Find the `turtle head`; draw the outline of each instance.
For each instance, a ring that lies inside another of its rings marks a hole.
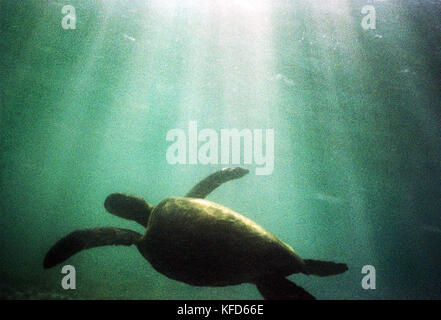
[[[104,202],[104,206],[107,211],[112,214],[122,218],[135,221],[142,225],[146,227],[151,212],[153,207],[149,204],[142,198],[124,194],[122,193],[113,193],[108,196]]]

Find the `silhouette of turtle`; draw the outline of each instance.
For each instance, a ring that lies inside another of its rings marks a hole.
[[[118,193],[109,195],[103,204],[108,212],[123,218],[136,221],[147,229],[144,235],[130,230],[110,227],[101,227],[74,231],[58,241],[46,254],[43,264],[44,268],[50,268],[64,261],[81,250],[108,245],[136,245],[140,253],[150,262],[154,269],[170,278],[196,286],[223,286],[247,283],[254,283],[265,299],[315,299],[312,295],[286,278],[292,274],[299,273],[325,276],[343,273],[348,269],[346,264],[315,260],[301,259],[292,248],[249,219],[224,206],[204,199],[209,194],[223,183],[243,176],[250,171],[240,167],[222,169],[208,176],[191,189],[184,197],[167,198],[154,207],[141,198]]]

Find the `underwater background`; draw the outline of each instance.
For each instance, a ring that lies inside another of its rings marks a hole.
[[[0,146],[0,299],[262,299],[254,284],[218,288],[194,287],[169,279],[155,271],[134,247],[102,247],[84,251],[65,262],[76,267],[76,290],[62,290],[61,265],[45,271],[41,265],[46,251],[60,238],[75,229],[109,225],[144,232],[141,226],[108,214],[102,205],[107,195],[117,191],[141,196],[154,205],[168,196],[183,196],[198,180],[226,165],[174,165],[166,162],[167,132],[175,128],[187,130],[189,121],[197,121],[198,128],[274,129],[274,171],[269,175],[256,175],[252,164],[249,176],[227,183],[207,197],[252,219],[293,247],[301,257],[348,263],[349,271],[341,275],[322,278],[295,274],[289,278],[320,299],[441,299],[441,76],[441,1],[264,1],[157,1],[16,1],[8,0],[0,2]],[[364,265],[374,265],[376,272],[376,290],[364,290],[361,284]],[[76,29],[62,29],[63,6],[72,4],[76,13]],[[361,26],[364,5],[375,6],[376,28],[366,30]]]

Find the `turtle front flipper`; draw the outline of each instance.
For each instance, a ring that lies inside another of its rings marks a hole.
[[[326,276],[335,275],[343,273],[348,270],[348,266],[344,263],[338,263],[331,261],[325,261],[309,259],[304,259],[305,264],[307,273],[310,274],[323,277]]]
[[[256,285],[259,291],[265,300],[315,300],[316,298],[301,287],[296,285],[295,283],[289,280],[282,276],[273,275],[275,276],[267,276],[257,281]]]
[[[50,268],[58,264],[63,262],[75,254],[83,250],[95,247],[110,245],[122,245],[129,246],[137,243],[141,239],[142,235],[136,232],[130,230],[110,227],[101,227],[89,229],[77,230],[69,234],[58,241],[55,244],[47,253],[44,259],[43,266],[45,268]]]
[[[249,173],[248,169],[241,167],[229,167],[218,171],[210,175],[201,181],[190,190],[184,197],[197,198],[204,198],[214,190],[222,184],[231,180],[240,178]]]

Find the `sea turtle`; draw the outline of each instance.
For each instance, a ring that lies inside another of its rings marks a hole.
[[[109,227],[101,227],[74,231],[58,241],[46,254],[43,264],[44,268],[50,268],[64,261],[81,250],[108,245],[136,245],[140,253],[150,262],[154,269],[170,278],[196,286],[223,286],[247,283],[254,283],[265,299],[315,299],[312,295],[286,278],[292,274],[299,273],[325,276],[343,273],[348,269],[346,264],[325,261],[301,259],[292,248],[254,222],[226,207],[204,199],[209,194],[223,183],[243,176],[250,171],[241,167],[221,169],[210,175],[197,184],[183,197],[167,198],[154,207],[141,198],[119,193],[109,195],[104,202],[105,209],[110,213],[126,219],[133,220],[147,228],[144,236],[131,230]]]

